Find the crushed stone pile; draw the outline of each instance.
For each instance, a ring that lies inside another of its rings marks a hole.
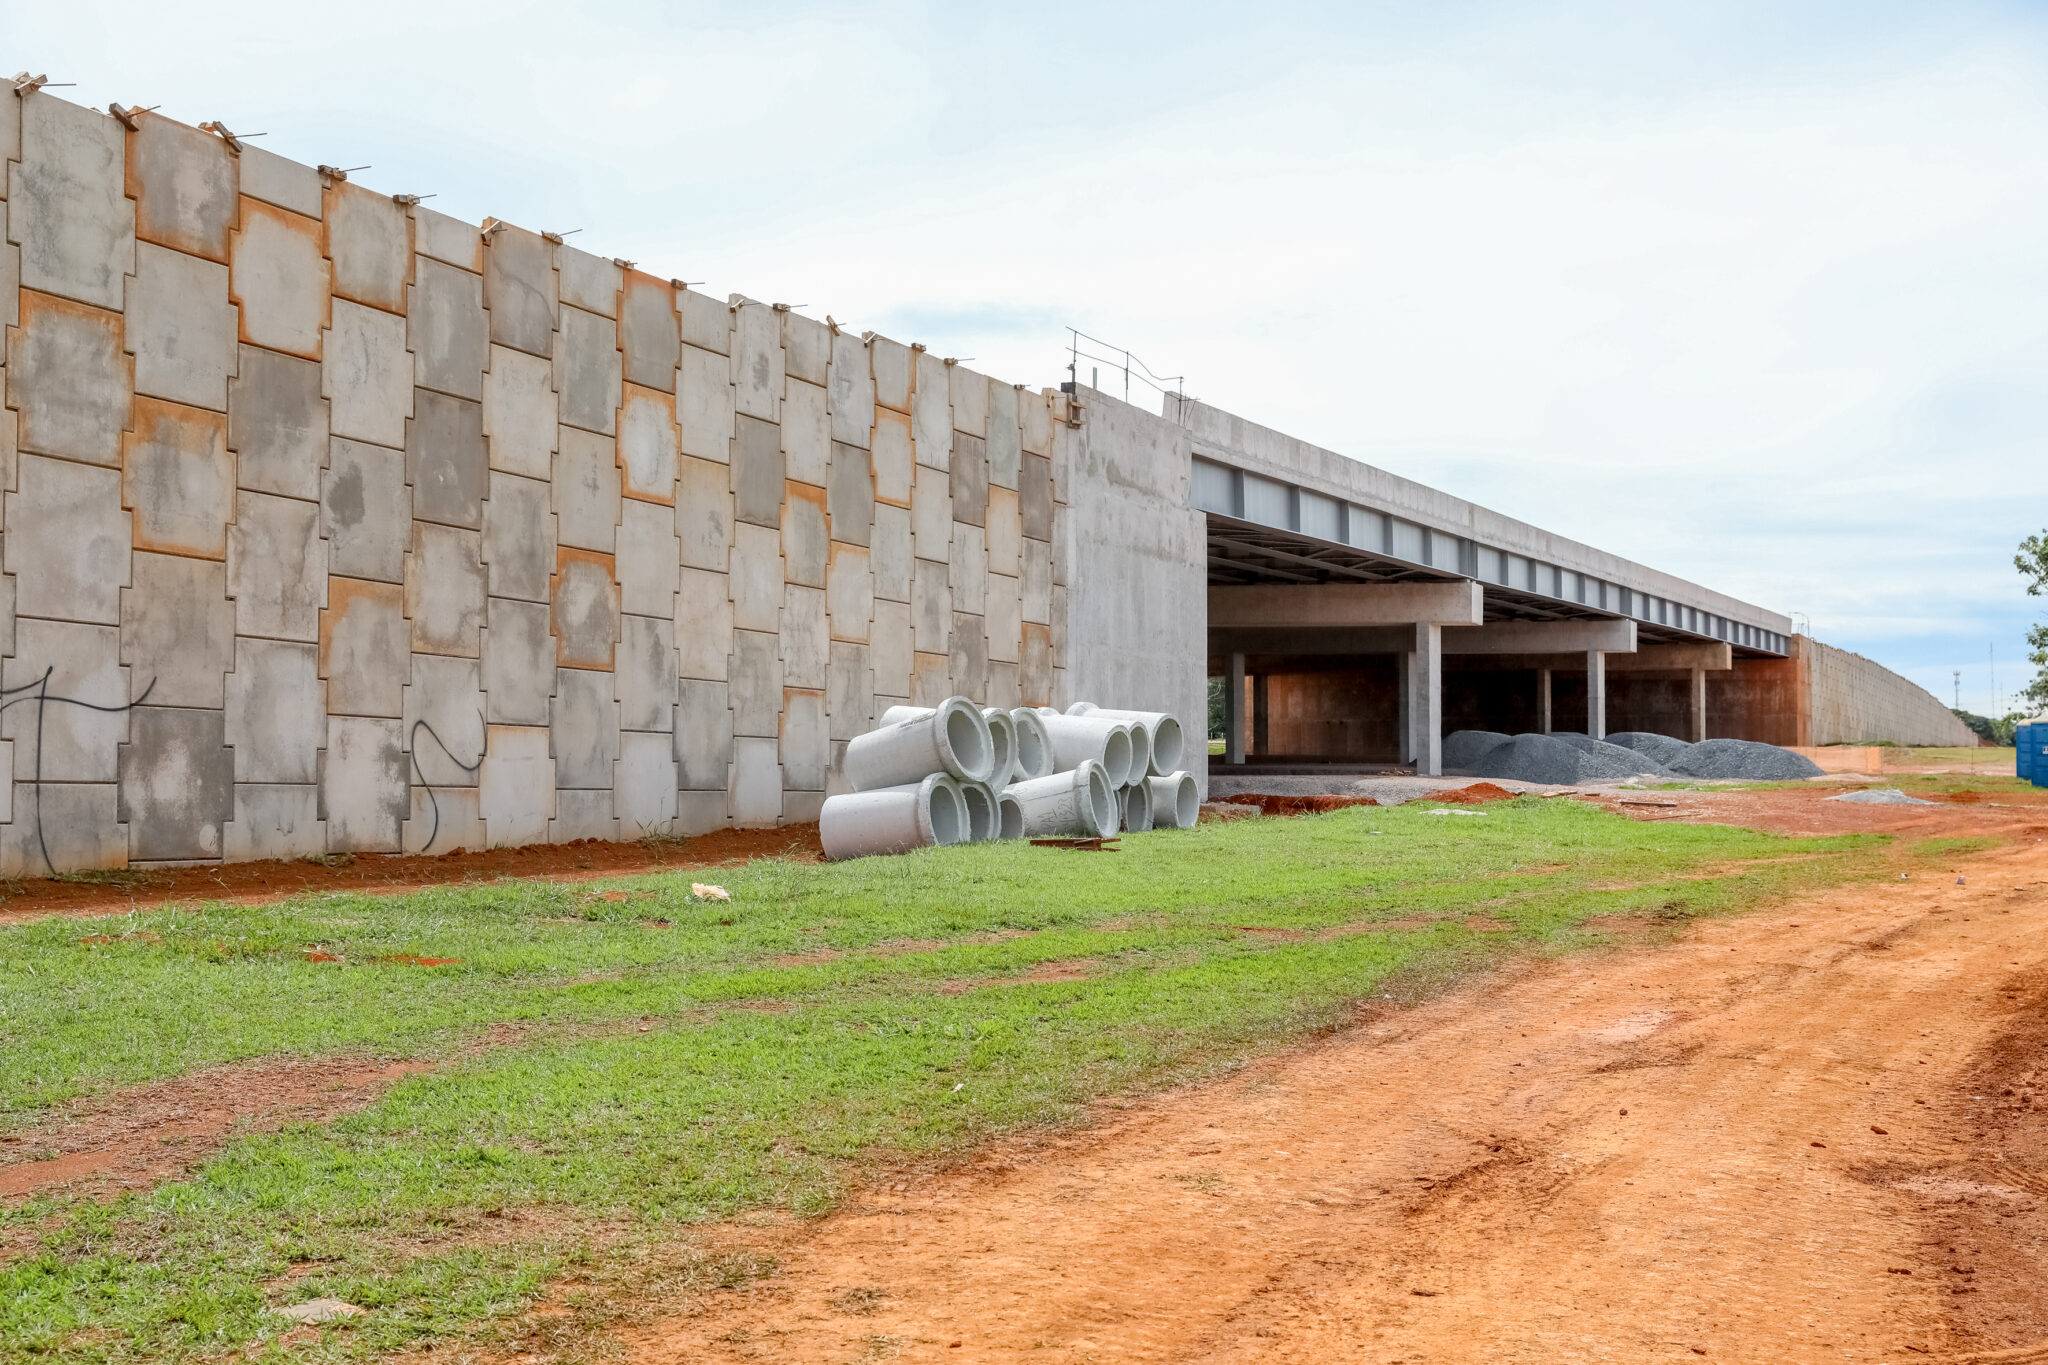
[[[1688,747],[1686,753],[1669,765],[1673,772],[1704,779],[1791,780],[1822,775],[1823,770],[1809,759],[1785,749],[1759,742],[1731,739],[1712,739]]]
[[[1653,732],[1617,732],[1606,737],[1609,743],[1631,749],[1666,767],[1670,767],[1693,747],[1688,742]]]
[[[1560,737],[1523,733],[1488,752],[1474,769],[1479,776],[1556,785],[1569,785],[1620,780],[1640,774],[1643,765],[1640,757],[1627,750],[1628,759],[1620,762],[1606,754],[1582,749]]]
[[[1820,775],[1822,770],[1808,759],[1775,745],[1725,738],[1696,744],[1648,732],[1620,732],[1605,742],[1577,732],[1507,736],[1488,731],[1462,730],[1445,737],[1442,752],[1443,768],[1491,778],[1560,785],[1621,781],[1633,777],[1766,781],[1799,779]]]
[[[1896,788],[1862,790],[1825,798],[1826,800],[1861,804],[1894,805],[1931,805],[1936,803],[1912,797]]]
[[[1479,730],[1458,730],[1445,737],[1441,747],[1441,764],[1446,770],[1465,771],[1473,770],[1488,753],[1511,740],[1511,736],[1503,733]]]
[[[1631,775],[1670,777],[1673,773],[1653,757],[1635,749],[1596,739],[1578,732],[1564,732],[1553,736],[1585,753],[1600,759],[1606,764],[1623,768]]]

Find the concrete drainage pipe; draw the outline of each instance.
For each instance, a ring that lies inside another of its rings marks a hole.
[[[1021,839],[1024,834],[1024,820],[1022,804],[1013,794],[1006,790],[998,794],[998,838],[1005,840]]]
[[[998,791],[1016,777],[1017,735],[1015,724],[1007,710],[995,707],[983,707],[982,712],[989,729],[995,756],[991,775],[986,781]]]
[[[1073,769],[1085,760],[1099,764],[1112,788],[1124,786],[1130,774],[1133,749],[1129,727],[1126,723],[1101,718],[1052,715],[1040,717],[1051,742],[1055,770],[1061,772]]]
[[[1099,762],[1084,760],[1071,770],[1011,785],[1006,794],[1018,804],[1021,837],[1108,837],[1117,833],[1118,811],[1113,790]]]
[[[1068,714],[1126,721],[1136,728],[1142,725],[1150,741],[1151,749],[1147,771],[1154,776],[1167,776],[1179,768],[1184,758],[1184,734],[1180,723],[1171,713],[1099,708],[1092,703],[1080,702],[1069,708]]]
[[[1055,771],[1051,740],[1039,712],[1029,708],[1015,708],[1010,713],[1015,733],[1015,765],[1011,780],[1019,781],[1048,776]]]
[[[934,773],[915,783],[827,797],[820,813],[820,835],[826,857],[834,861],[870,855],[902,853],[920,847],[964,842],[969,835],[969,819],[959,784],[945,774]]]
[[[1154,813],[1152,809],[1151,790],[1148,781],[1141,780],[1124,788],[1118,793],[1122,810],[1122,828],[1129,832],[1144,832],[1154,828]]]
[[[974,843],[999,838],[1000,814],[995,790],[987,782],[959,782],[957,786],[968,820],[968,839]]]
[[[892,723],[848,741],[843,761],[843,773],[857,793],[918,782],[932,773],[944,771],[960,781],[987,781],[994,769],[995,752],[988,725],[979,708],[964,697],[951,697],[925,715]]]
[[[1177,771],[1165,776],[1151,777],[1143,784],[1149,789],[1153,828],[1194,828],[1198,821],[1200,805],[1197,783],[1189,772]]]

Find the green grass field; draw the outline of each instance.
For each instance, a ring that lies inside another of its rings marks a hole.
[[[1363,1000],[1413,997],[1514,952],[1559,952],[1607,942],[1591,917],[1624,914],[1679,924],[1888,868],[1881,837],[1796,840],[1726,827],[1633,823],[1577,803],[1528,798],[1457,816],[1406,806],[1129,836],[1118,854],[982,845],[829,866],[768,860],[704,875],[730,889],[730,903],[692,900],[689,873],[566,887],[518,882],[381,897],[326,894],[260,907],[177,908],[104,920],[51,919],[0,927],[0,1130],[32,1152],[53,1108],[69,1099],[223,1064],[284,1057],[419,1058],[435,1063],[356,1114],[239,1139],[183,1179],[106,1203],[44,1195],[0,1209],[0,1359],[127,1360],[284,1351],[278,1306],[332,1294],[372,1310],[288,1349],[325,1358],[366,1356],[449,1337],[503,1344],[542,1293],[569,1294],[586,1326],[612,1321],[627,1285],[664,1275],[651,1297],[767,1270],[688,1254],[687,1225],[761,1209],[818,1213],[888,1163],[940,1158],[998,1134],[1085,1120],[1095,1102],[1203,1077],[1345,1021]],[[395,961],[403,955],[461,960],[432,968]]]

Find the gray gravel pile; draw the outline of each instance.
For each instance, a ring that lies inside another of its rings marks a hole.
[[[1582,749],[1560,737],[1523,733],[1487,753],[1474,770],[1481,776],[1545,784],[1568,785],[1622,780],[1639,774],[1643,765],[1639,756],[1624,750],[1629,758],[1620,761],[1604,753]]]
[[[1668,736],[1651,732],[1618,732],[1607,737],[1610,743],[1631,749],[1668,768],[1672,766],[1692,748],[1691,743]]]
[[[1669,765],[1674,772],[1703,779],[1792,780],[1822,775],[1823,770],[1807,758],[1778,747],[1759,742],[1730,739],[1712,739],[1689,747],[1687,752]]]
[[[1669,777],[1673,775],[1664,765],[1653,757],[1635,749],[1596,739],[1578,732],[1563,732],[1552,736],[1608,764],[1620,766],[1630,775]]]
[[[1893,805],[1931,805],[1935,803],[1912,797],[1900,790],[1894,789],[1867,789],[1825,798],[1826,800],[1862,804]]]
[[[1453,732],[1442,741],[1440,758],[1443,768],[1460,771],[1475,770],[1487,753],[1512,739],[1508,734],[1479,730],[1462,730]]]

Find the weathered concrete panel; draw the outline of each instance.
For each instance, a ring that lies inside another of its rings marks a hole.
[[[826,698],[822,691],[785,689],[779,754],[784,784],[792,791],[818,792],[824,789],[829,756],[829,742]]]
[[[1021,600],[1018,579],[991,572],[988,577],[985,598],[985,622],[988,660],[993,664],[997,662],[1018,663],[1021,635]]]
[[[136,248],[136,273],[127,282],[125,340],[134,357],[135,392],[186,404],[225,411],[227,379],[236,366],[235,314],[228,300],[228,270],[225,266],[144,242]]]
[[[875,704],[874,678],[866,645],[835,640],[830,647],[830,665],[826,701],[830,738],[834,740],[852,739],[872,729],[879,714]]]
[[[618,823],[613,813],[613,797],[608,784],[602,789],[559,789],[556,798],[556,815],[550,826],[550,841],[559,843],[590,839],[609,841],[619,838]]]
[[[566,425],[560,429],[552,479],[559,543],[606,554],[615,551],[616,533],[621,514],[621,485],[614,441]]]
[[[225,743],[223,712],[143,706],[131,713],[129,742],[120,745],[118,819],[128,825],[130,860],[180,860],[218,858],[223,851],[223,829],[233,815],[233,759]]]
[[[1012,489],[991,486],[985,522],[987,556],[990,572],[1016,576],[1021,572],[1022,532],[1018,493]]]
[[[787,581],[813,587],[825,587],[829,538],[828,534],[825,490],[791,480],[786,486],[782,531],[782,543]]]
[[[562,424],[609,436],[615,435],[621,396],[622,371],[615,322],[574,308],[562,309],[554,356],[554,376]]]
[[[490,350],[483,391],[483,428],[488,441],[488,458],[492,469],[538,479],[549,479],[557,443],[558,407],[551,361],[495,344]]]
[[[831,342],[831,332],[824,323],[786,311],[782,316],[782,341],[786,376],[822,388],[827,385]]]
[[[1044,542],[1029,540],[1024,543],[1020,589],[1022,621],[1049,624],[1051,617],[1051,547]]]
[[[983,610],[985,578],[988,572],[988,561],[983,529],[956,521],[950,563],[950,578],[954,611],[980,615]]]
[[[0,737],[16,741],[13,756],[15,780],[53,782],[112,782],[118,779],[117,746],[129,737],[129,718],[125,711],[89,709],[125,707],[131,696],[129,673],[120,663],[119,631],[112,627],[23,618],[17,624],[16,654],[0,662],[0,683],[12,697],[25,696],[48,672],[47,697],[68,697],[86,706],[24,700],[0,713]]]
[[[777,631],[785,579],[781,553],[781,539],[778,531],[745,523],[736,524],[729,582],[735,625],[742,630]]]
[[[155,113],[137,114],[137,131],[126,142],[126,193],[135,200],[135,232],[137,239],[224,264],[228,258],[229,235],[237,219],[237,162],[219,138]]]
[[[403,589],[397,585],[335,577],[328,581],[328,604],[319,615],[320,674],[327,680],[326,711],[334,716],[400,717],[403,713],[403,686],[410,673],[410,634],[404,615]]]
[[[874,496],[881,501],[900,506],[908,506],[911,500],[914,469],[910,418],[905,414],[878,408],[872,439],[872,463]]]
[[[121,508],[119,472],[23,454],[18,461],[19,490],[5,500],[4,568],[16,581],[16,609],[23,614],[113,625],[120,620],[120,590],[127,580],[131,546],[131,519]]]
[[[672,617],[679,576],[679,547],[674,516],[669,508],[645,502],[628,501],[623,504],[622,518],[617,533],[617,566],[623,611],[647,616]]]
[[[732,758],[733,724],[729,708],[727,683],[686,679],[680,685],[674,737],[679,787],[688,790],[726,790]]]
[[[1010,709],[1023,705],[1018,663],[990,661],[986,704]]]
[[[826,579],[826,599],[832,639],[863,642],[867,641],[874,608],[873,576],[869,554],[864,548],[836,543],[831,544],[830,562]]]
[[[484,501],[482,556],[487,569],[490,595],[536,602],[547,602],[556,561],[557,547],[551,485],[543,482],[495,472],[489,476],[489,497]]]
[[[871,539],[875,510],[874,483],[867,450],[835,441],[829,479],[828,511],[833,539],[856,545],[867,545]]]
[[[548,728],[494,725],[489,728],[489,743],[479,782],[480,809],[492,846],[517,846],[546,840],[555,808],[555,776]]]
[[[874,390],[867,346],[854,334],[840,333],[833,336],[829,382],[833,440],[867,450],[874,422]]]
[[[328,570],[339,575],[391,582],[402,582],[412,514],[411,496],[406,480],[406,456],[400,451],[350,440],[335,439],[330,442],[329,465],[322,475],[320,519],[327,538]]]
[[[1019,389],[991,378],[988,396],[988,426],[986,439],[990,486],[1016,490],[1018,486],[1021,458],[1021,432],[1019,424]]]
[[[324,692],[319,675],[317,646],[310,644],[242,638],[234,642],[234,668],[226,683],[225,742],[234,750],[234,775],[236,782],[312,784],[319,778],[319,747],[325,734]]]
[[[301,164],[246,142],[237,158],[239,170],[239,187],[242,194],[306,216],[318,218],[322,212],[322,191],[321,178],[315,168]]]
[[[949,656],[944,653],[918,653],[914,654],[910,694],[911,705],[934,707],[957,692],[953,682]]]
[[[412,765],[410,780],[440,787],[467,787],[477,785],[477,767],[487,745],[480,663],[476,660],[415,654],[411,662],[412,674],[404,695],[403,737]]]
[[[241,223],[232,243],[231,296],[240,307],[240,339],[245,342],[315,360],[321,359],[322,331],[328,327],[331,298],[329,268],[319,221],[244,197],[241,202]]]
[[[564,546],[558,550],[557,570],[552,587],[552,627],[557,643],[557,661],[563,669],[610,670],[614,664],[614,652],[620,633],[620,606],[613,557]]]
[[[1054,505],[1049,458],[1028,455],[1023,457],[1018,494],[1022,534],[1028,538],[1050,543],[1053,536]]]
[[[869,344],[876,401],[878,405],[906,416],[910,413],[914,354],[906,345],[876,335]],[[877,413],[877,426],[882,418]]]
[[[479,851],[490,847],[486,825],[482,817],[479,792],[473,788],[432,788],[415,784],[410,790],[411,810],[402,832],[404,851],[409,854],[442,854],[464,850]]]
[[[229,529],[227,563],[228,592],[235,600],[237,635],[309,641],[319,639],[320,611],[327,601],[328,542],[320,536],[320,509],[313,504],[261,494],[237,493],[235,525]]]
[[[610,789],[613,777],[613,765],[618,756],[620,729],[611,673],[567,668],[558,671],[555,694],[551,706],[551,740],[556,766],[556,786],[561,789]]]
[[[679,462],[676,516],[683,565],[723,573],[727,572],[734,525],[728,465],[685,457]]]
[[[391,312],[405,312],[412,253],[412,225],[405,208],[388,197],[347,181],[330,182],[324,195],[326,233],[334,293],[339,297]]]
[[[481,684],[485,692],[485,717],[490,725],[547,725],[558,648],[551,633],[549,607],[545,604],[494,597],[489,600],[481,648]]]
[[[670,394],[629,384],[625,385],[617,445],[624,497],[670,506],[675,504],[678,442],[674,397]]]
[[[785,687],[823,690],[825,686],[828,663],[829,637],[825,592],[789,583],[784,589],[784,603],[780,625],[780,647]]]
[[[627,614],[623,617],[621,642],[615,661],[621,727],[628,731],[671,731],[674,721],[673,711],[679,683],[673,620]]]
[[[778,733],[778,715],[783,683],[779,635],[742,629],[735,630],[728,699],[733,711],[734,734],[772,737]]]
[[[344,300],[333,303],[331,327],[325,337],[322,388],[329,400],[332,434],[394,448],[403,448],[414,389],[412,359],[406,349],[406,319]]]
[[[772,738],[736,738],[729,801],[733,824],[742,828],[771,827],[779,823],[782,815],[783,775],[778,759],[778,740]]]
[[[781,421],[780,404],[784,386],[784,359],[781,348],[779,315],[765,304],[747,303],[735,309],[731,363],[736,413],[772,423]]]
[[[685,788],[677,793],[677,815],[674,830],[677,834],[687,836],[700,834],[729,826],[728,799],[722,784],[715,790],[692,790]]]
[[[479,657],[488,581],[481,560],[481,533],[414,521],[404,583],[404,606],[411,625],[411,650],[418,654],[452,655],[473,659]]]
[[[682,359],[678,371],[678,420],[682,453],[725,463],[729,460],[735,422],[734,396],[730,381],[729,362],[725,355],[687,345],[682,348]]]
[[[907,603],[879,600],[875,604],[875,613],[867,656],[873,675],[873,690],[878,695],[907,696],[909,692],[914,650],[910,607]]]
[[[730,335],[732,323],[731,310],[727,302],[682,288],[676,296],[682,340],[687,345],[701,348],[724,356],[729,354],[731,347]]]
[[[677,766],[672,753],[672,740],[668,734],[628,733],[622,736],[620,753],[612,783],[613,809],[622,838],[642,838],[670,830],[676,818]]]
[[[130,419],[131,361],[125,353],[121,315],[26,290],[19,295],[20,326],[8,331],[7,405],[18,410],[18,449],[106,465],[119,464],[122,434]]]
[[[233,458],[228,452],[225,414],[138,397],[134,406],[134,430],[126,436],[122,480],[122,503],[133,511],[132,541],[136,549],[219,559],[226,556],[228,527],[235,490]]]
[[[949,670],[954,692],[974,698],[984,697],[987,691],[988,661],[985,623],[980,615],[955,612],[949,662]]]
[[[918,463],[941,471],[948,470],[952,446],[953,424],[951,411],[949,369],[942,359],[919,350],[916,354],[915,387],[912,398],[913,438],[914,457]]]
[[[947,641],[952,621],[952,598],[948,564],[919,559],[915,562],[910,606],[915,648],[920,652],[944,655],[948,647]]]
[[[680,674],[685,678],[725,681],[732,646],[733,614],[726,574],[686,568],[682,571],[675,615],[675,638],[678,646]]]
[[[411,517],[475,531],[482,529],[482,503],[488,486],[488,465],[483,434],[481,404],[421,388],[414,393],[414,416],[406,426],[406,472],[413,491]]]
[[[561,243],[555,250],[556,272],[561,302],[606,317],[616,317],[623,272],[615,261],[594,255]]]
[[[553,245],[537,234],[505,224],[493,230],[482,268],[490,320],[490,341],[538,356],[553,355],[559,308]]]
[[[234,793],[234,814],[223,836],[223,857],[225,861],[292,860],[326,854],[326,827],[319,817],[319,792],[316,785],[267,785],[237,784]],[[314,733],[315,746],[324,735],[324,720]]]
[[[134,206],[125,194],[125,133],[112,118],[39,92],[20,100],[21,161],[8,164],[8,239],[19,244],[22,286],[109,309],[121,309],[125,276],[133,272],[135,233]]]
[[[239,372],[229,385],[227,443],[234,454],[238,487],[311,501],[320,498],[322,468],[328,448],[328,404],[321,394],[319,364],[245,345],[239,349]]]
[[[1024,454],[1046,457],[1052,453],[1052,416],[1051,401],[1042,393],[1023,391],[1019,395],[1020,444]]]
[[[980,526],[985,520],[988,494],[988,465],[985,442],[976,437],[956,432],[950,467],[950,485],[954,521]]]
[[[877,597],[908,603],[911,591],[913,555],[912,513],[906,509],[880,504],[876,510],[876,518],[870,549],[874,579],[874,592]]]
[[[986,376],[957,364],[950,367],[948,374],[955,431],[986,440],[989,411],[989,380]]]
[[[830,460],[830,422],[825,387],[790,378],[784,384],[782,438],[786,478],[821,487],[825,486]]]
[[[914,557],[930,560],[947,560],[951,552],[953,514],[949,471],[920,465],[917,471],[911,506]]]
[[[218,708],[224,705],[225,674],[233,666],[234,612],[228,597],[225,564],[175,556],[137,553],[133,563],[133,586],[122,590],[121,658],[130,668],[137,701],[146,690],[151,706]]]
[[[111,780],[98,784],[72,783],[34,787],[22,781],[15,784],[12,803],[18,819],[0,828],[0,874],[12,877],[45,876],[55,871],[82,869],[115,869],[127,866],[128,841],[125,829],[117,821],[118,788]]]
[[[736,438],[733,444],[731,476],[735,515],[741,521],[772,527],[780,526],[785,478],[779,426],[743,414],[736,419]]]
[[[320,791],[322,816],[326,820],[328,852],[398,852],[401,846],[401,828],[410,808],[406,758],[401,741],[400,720],[330,715]]]
[[[489,358],[489,342],[481,276],[427,258],[419,258],[409,296],[408,343],[414,354],[416,386],[463,399],[482,401],[483,377]]]

